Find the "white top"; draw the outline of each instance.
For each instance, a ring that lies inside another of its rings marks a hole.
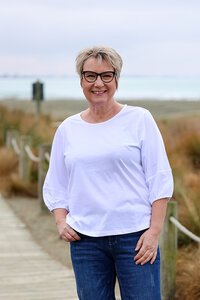
[[[66,219],[68,224],[78,232],[91,236],[104,236],[134,232],[150,227],[151,203],[158,199],[171,197],[173,192],[173,181],[171,169],[168,161],[162,138],[154,119],[148,110],[138,107],[134,107],[125,105],[119,113],[107,121],[100,123],[89,123],[83,120],[79,113],[64,120],[57,130],[53,141],[49,169],[44,183],[43,192],[44,200],[50,211],[56,208],[65,208],[69,213]]]

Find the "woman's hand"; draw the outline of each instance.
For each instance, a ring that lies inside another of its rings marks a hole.
[[[150,261],[151,264],[153,264],[156,258],[157,254],[158,245],[159,235],[152,231],[150,227],[149,229],[144,232],[141,236],[137,243],[135,250],[136,251],[138,251],[137,255],[134,258],[135,263],[143,265]]]
[[[144,265],[146,263],[150,261],[151,264],[153,264],[156,258],[157,254],[158,244],[159,240],[159,236],[161,232],[163,225],[166,213],[167,205],[169,198],[162,198],[157,200],[152,203],[152,211],[150,228],[143,233],[138,241],[136,246],[135,251],[138,251],[137,255],[134,258],[135,263],[138,264]]]
[[[56,222],[57,227],[59,234],[60,239],[65,240],[67,242],[71,242],[80,240],[80,238],[78,234],[77,234],[75,230],[74,230],[66,223],[66,219],[64,218],[65,219],[61,219]]]
[[[56,225],[59,233],[60,239],[64,240],[67,242],[71,242],[80,240],[80,238],[76,232],[76,231],[71,228],[66,222],[66,219],[68,212],[66,209],[62,208],[57,208],[52,211],[54,215]]]

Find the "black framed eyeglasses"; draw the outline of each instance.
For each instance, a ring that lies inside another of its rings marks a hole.
[[[113,71],[108,71],[100,73],[98,73],[90,71],[83,71],[82,74],[85,80],[90,83],[94,83],[97,79],[99,75],[101,79],[104,83],[108,83],[112,81],[115,76],[116,73]]]

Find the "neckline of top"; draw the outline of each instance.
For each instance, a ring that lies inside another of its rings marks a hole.
[[[119,117],[124,110],[126,109],[127,105],[128,104],[124,104],[120,111],[112,117],[107,120],[101,122],[91,123],[93,122],[88,122],[82,119],[81,114],[83,112],[81,112],[78,114],[79,120],[83,123],[88,125],[91,126],[103,125],[108,123]]]

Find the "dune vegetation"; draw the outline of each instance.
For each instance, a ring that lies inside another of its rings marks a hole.
[[[174,176],[175,184],[175,188],[173,198],[178,204],[178,217],[180,222],[196,235],[200,237],[200,137],[200,119],[198,115],[186,114],[174,117],[163,116],[157,120],[158,125],[162,134]],[[27,113],[20,110],[11,110],[1,105],[0,108],[0,193],[6,197],[13,197],[16,195],[25,195],[37,197],[37,164],[33,162],[30,181],[25,183],[20,180],[18,173],[18,157],[15,152],[11,149],[6,148],[6,132],[10,129],[16,129],[22,135],[30,135],[32,138],[32,150],[37,156],[38,152],[38,146],[42,143],[51,143],[55,130],[55,120],[48,115],[43,115],[38,118],[34,113]],[[200,271],[200,249],[197,244],[185,235],[179,232],[178,237],[178,248],[176,286],[176,295],[175,299],[194,300],[200,299]]]

